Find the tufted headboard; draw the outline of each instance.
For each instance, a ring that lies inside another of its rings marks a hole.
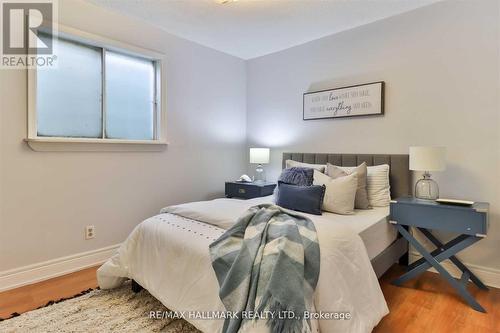
[[[329,163],[340,166],[356,166],[364,162],[369,166],[387,164],[390,166],[390,174],[391,198],[411,195],[411,179],[409,167],[409,155],[401,154],[339,154],[317,153],[283,153],[282,166],[284,169],[286,160],[291,160],[314,164],[324,164]]]

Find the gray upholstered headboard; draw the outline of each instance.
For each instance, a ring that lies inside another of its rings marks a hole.
[[[356,166],[364,162],[369,166],[387,164],[390,166],[390,175],[391,197],[394,198],[401,196],[406,196],[411,195],[411,179],[409,167],[409,155],[401,154],[339,154],[317,153],[283,153],[282,167],[285,168],[285,160],[291,160],[308,163],[317,164],[324,164],[329,163],[340,166]]]

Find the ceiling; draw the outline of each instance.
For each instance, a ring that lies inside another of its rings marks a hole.
[[[129,16],[139,18],[155,25],[172,34],[244,59],[249,59],[275,52],[335,33],[408,11],[439,1],[440,0],[242,0],[221,4],[214,0],[86,0],[92,3]]]

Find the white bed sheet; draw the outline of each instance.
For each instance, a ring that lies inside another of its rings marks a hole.
[[[138,225],[119,249],[117,254],[105,263],[98,271],[98,283],[104,289],[117,287],[127,278],[133,278],[167,307],[176,311],[199,311],[203,312],[224,311],[224,307],[218,296],[218,284],[211,266],[208,245],[220,236],[249,206],[270,201],[272,197],[244,201],[232,199],[221,199],[175,206],[165,213],[150,218]],[[388,309],[362,240],[348,223],[332,223],[333,216],[326,214],[319,216],[304,214],[311,218],[315,224],[320,244],[321,262],[320,276],[314,296],[315,311],[331,312],[336,311],[349,312],[353,318],[349,320],[324,320],[312,321],[314,332],[332,333],[337,332],[367,333],[371,331],[381,318],[388,313]],[[213,333],[220,332],[224,321],[188,318],[191,323],[205,333]],[[369,226],[369,222],[359,223],[365,227],[365,231]],[[266,332],[252,329],[251,333]]]
[[[334,223],[338,223],[349,227],[360,236],[364,243],[370,260],[374,258],[395,241],[397,237],[397,230],[389,222],[389,207],[378,207],[367,210],[356,210],[354,215],[341,215],[328,213],[324,213],[323,217]]]
[[[315,220],[324,220],[332,223],[336,223],[350,228],[360,236],[364,243],[370,260],[374,259],[377,256],[397,239],[398,234],[396,228],[389,223],[389,207],[373,207],[375,208],[364,210],[355,210],[355,214],[351,215],[342,215],[325,212],[320,217],[308,214],[303,214]],[[269,196],[248,200],[254,204],[269,203],[273,203],[273,195]]]

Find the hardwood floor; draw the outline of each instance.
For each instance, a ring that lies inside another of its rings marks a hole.
[[[71,297],[87,289],[97,287],[96,273],[97,267],[92,267],[80,271],[37,283],[6,291],[0,293],[0,318],[8,318],[13,312],[21,313],[35,309],[46,304],[50,301],[54,301],[63,298]]]
[[[408,282],[402,287],[393,286],[389,283],[403,272],[402,268],[395,264],[381,279],[381,286],[389,307],[390,313],[379,324],[373,332],[380,333],[411,333],[416,332],[421,333],[470,332],[481,333],[479,332],[500,333],[500,289],[491,288],[487,291],[480,290],[470,283],[468,289],[477,300],[486,310],[486,314],[478,312],[469,307],[458,295],[450,285],[436,273],[427,272],[415,279]]]
[[[403,287],[396,287],[389,283],[402,272],[402,268],[395,265],[381,279],[382,289],[390,309],[390,314],[385,317],[373,331],[377,333],[417,333],[476,332],[500,333],[500,289],[491,288],[489,292],[479,290],[473,286],[469,287],[473,294],[488,312],[487,314],[480,313],[472,309],[460,299],[451,287],[435,273],[427,272],[416,279],[409,282]],[[24,287],[0,293],[0,317],[4,318],[15,312],[21,313],[44,305],[49,301],[72,296],[86,289],[96,287],[97,283],[95,274],[97,267],[93,267],[85,270]]]

